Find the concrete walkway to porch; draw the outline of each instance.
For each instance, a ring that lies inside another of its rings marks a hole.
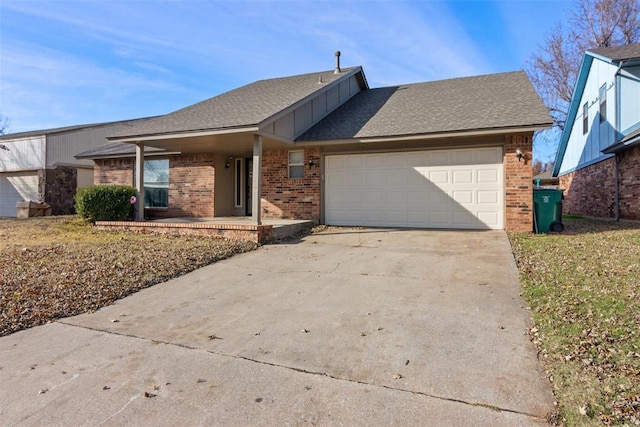
[[[261,225],[254,224],[251,217],[228,217],[203,218],[189,217],[171,218],[140,221],[97,221],[95,226],[100,229],[122,229],[145,232],[152,232],[166,234],[180,234],[203,235],[227,237],[253,241],[262,244],[284,239],[316,225],[317,221],[286,219],[263,219]]]

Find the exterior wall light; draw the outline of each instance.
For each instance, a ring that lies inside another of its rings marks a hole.
[[[517,148],[515,153],[518,160],[519,161],[521,161],[524,156],[522,152],[519,148]]]
[[[309,168],[312,168],[316,164],[313,159],[310,159],[308,163]]]

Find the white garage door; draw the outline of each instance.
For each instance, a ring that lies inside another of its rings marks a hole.
[[[504,225],[504,197],[502,147],[371,154],[327,155],[325,159],[325,223],[332,225],[349,225],[436,228],[487,229],[502,229]]]
[[[38,201],[38,175],[34,172],[16,172],[14,173],[0,173],[0,217],[16,217],[16,203],[19,201]]]

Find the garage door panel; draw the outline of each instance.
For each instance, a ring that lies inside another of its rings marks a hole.
[[[479,169],[477,172],[477,183],[485,183],[494,184],[500,182],[500,177],[497,170],[493,169]]]
[[[483,149],[477,149],[477,159],[476,164],[495,164],[502,163],[502,150],[498,148],[487,148]]]
[[[0,173],[0,216],[11,217],[15,217],[17,212],[16,205],[18,201],[37,201],[39,198],[38,192],[39,180],[37,173],[33,172],[14,172],[10,173]]]
[[[429,153],[429,161],[428,165],[433,166],[447,166],[451,164],[449,151],[441,151],[439,152],[435,152]]]
[[[468,170],[454,170],[452,176],[453,177],[452,182],[454,184],[465,184],[472,183],[473,181],[474,175],[474,171],[470,169]]]
[[[486,191],[482,190],[477,192],[477,201],[479,205],[486,204],[498,204],[499,202],[499,195],[497,191]]]
[[[460,204],[473,204],[474,200],[474,192],[471,190],[464,190],[462,191],[454,191],[452,192],[454,201]]]
[[[449,171],[445,170],[430,170],[432,171],[428,171],[428,179],[431,183],[436,184],[447,184],[450,182],[449,175]]]
[[[502,153],[500,146],[478,149],[445,150],[375,154],[327,155],[325,173],[325,222],[329,224],[346,225],[408,226],[443,228],[503,228],[504,200]],[[348,167],[347,171],[337,166]],[[334,179],[343,175],[345,179]]]
[[[386,167],[394,168],[397,167],[403,167],[407,166],[408,162],[408,156],[404,153],[400,153],[396,154],[389,154],[384,156],[384,163]]]
[[[453,220],[453,226],[456,227],[469,228],[475,225],[476,217],[470,212],[462,212],[454,212],[452,216]]]

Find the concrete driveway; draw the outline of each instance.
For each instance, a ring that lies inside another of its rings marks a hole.
[[[274,245],[209,266],[177,279],[146,289],[97,312],[67,319],[0,338],[0,423],[4,425],[291,425],[542,425],[554,407],[552,394],[526,334],[529,319],[519,295],[518,275],[505,233],[410,230],[331,230],[293,243]]]

